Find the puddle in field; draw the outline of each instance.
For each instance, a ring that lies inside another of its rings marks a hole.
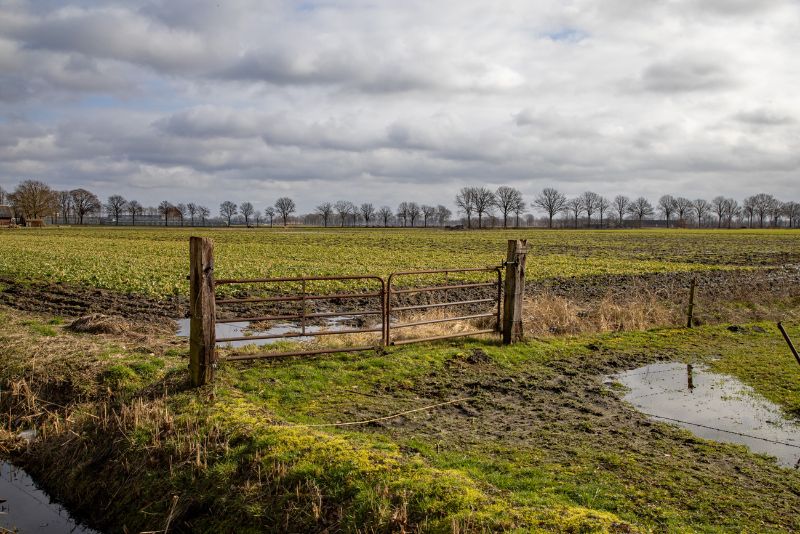
[[[623,398],[644,413],[656,418],[685,428],[702,438],[723,442],[744,444],[754,452],[775,456],[780,464],[787,466],[797,466],[800,461],[800,425],[785,418],[780,408],[734,378],[710,372],[703,366],[695,366],[691,369],[684,363],[657,363],[612,376],[611,380],[621,383],[630,390]]]
[[[94,534],[98,531],[79,525],[62,506],[52,501],[49,496],[38,488],[30,477],[22,470],[6,462],[0,461],[0,532],[41,533],[77,533]]]
[[[273,324],[270,328],[261,330],[252,327],[250,322],[216,323],[216,339],[269,335],[281,335],[300,332],[300,324],[290,323],[281,323]],[[306,325],[306,332],[318,332],[322,330],[333,332],[340,330],[366,329],[366,326],[356,327],[347,325],[342,323],[353,319],[353,316],[334,316],[326,319],[324,325]],[[220,345],[224,347],[236,348],[251,345],[268,345],[283,341],[301,342],[311,340],[319,336],[298,336],[300,337],[279,338],[260,340],[245,340],[226,342]],[[190,319],[186,318],[176,319],[178,326],[178,337],[190,337]]]

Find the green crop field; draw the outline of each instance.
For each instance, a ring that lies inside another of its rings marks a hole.
[[[507,238],[527,238],[531,247],[528,265],[528,279],[599,274],[622,274],[719,269],[773,265],[800,260],[800,232],[789,230],[687,230],[553,231],[525,229],[501,231],[448,231],[436,229],[221,229],[107,228],[26,229],[0,232],[0,276],[25,281],[65,282],[157,297],[171,295],[176,289],[185,293],[188,268],[188,238],[193,234],[212,238],[216,246],[216,275],[222,277],[370,274],[385,275],[397,270],[498,265],[504,256]]]

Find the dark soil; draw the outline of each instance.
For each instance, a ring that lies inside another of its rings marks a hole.
[[[736,299],[745,296],[757,294],[765,296],[772,295],[784,297],[788,295],[800,295],[800,265],[792,264],[783,266],[754,269],[718,270],[694,272],[675,272],[632,275],[600,275],[575,278],[552,278],[547,280],[526,282],[526,291],[530,296],[545,292],[575,300],[593,300],[609,295],[613,297],[628,296],[644,292],[651,293],[671,301],[677,296],[684,300],[693,277],[697,279],[697,297],[712,296],[717,299]]]
[[[547,293],[580,301],[589,301],[609,296],[617,298],[649,293],[670,301],[683,301],[692,278],[698,278],[697,297],[730,300],[748,300],[757,294],[761,300],[772,298],[800,296],[800,264],[751,270],[713,271],[675,273],[659,273],[639,275],[601,275],[577,278],[554,278],[541,281],[528,281],[525,288],[528,295]],[[74,318],[97,313],[122,317],[140,322],[162,322],[165,318],[188,317],[188,304],[185,296],[178,299],[159,299],[64,283],[20,283],[13,280],[0,278],[0,303],[17,309]],[[297,314],[300,307],[296,301],[266,305],[246,304],[220,306],[219,317]],[[376,298],[352,298],[327,301],[311,301],[307,303],[307,313],[340,312],[359,310],[379,310],[380,306]],[[403,294],[392,301],[394,306],[407,306],[442,302],[442,292]],[[452,301],[494,298],[497,294],[493,288],[468,288],[448,291],[447,300]],[[492,307],[491,303],[463,305],[459,311],[467,313],[480,313]]]
[[[45,284],[27,283],[22,284],[9,279],[0,279],[0,303],[23,311],[40,312],[63,317],[79,317],[94,314],[114,315],[145,322],[160,322],[167,317],[172,318],[178,315],[177,306],[175,302],[154,299],[132,294],[124,294],[107,290],[60,283]],[[185,313],[187,308],[184,302],[181,307],[181,313]]]

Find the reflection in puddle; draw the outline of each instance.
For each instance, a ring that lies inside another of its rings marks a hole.
[[[612,376],[611,379],[624,385],[630,390],[623,398],[644,413],[661,418],[690,430],[699,437],[723,442],[743,444],[755,452],[775,456],[782,465],[795,466],[800,460],[800,425],[785,419],[780,408],[734,378],[709,372],[702,366],[689,366],[679,363],[658,363]]]
[[[43,533],[94,533],[95,531],[79,525],[72,519],[67,511],[57,503],[53,503],[47,494],[38,489],[30,477],[23,471],[5,462],[0,461],[0,532]]]
[[[259,329],[252,327],[251,322],[216,323],[216,338],[225,338],[267,335],[281,335],[291,333],[299,333],[300,325],[291,323],[279,323],[271,325],[269,329]],[[283,339],[279,338],[262,340],[246,340],[227,342],[220,345],[224,347],[237,348],[252,345],[260,346],[273,344],[282,341],[303,342],[312,340],[315,336],[297,336]],[[353,319],[349,316],[337,316],[328,318],[323,325],[306,325],[306,332],[318,332],[322,330],[332,331],[348,329],[343,323]],[[175,320],[178,324],[178,337],[190,337],[190,318],[182,318]]]

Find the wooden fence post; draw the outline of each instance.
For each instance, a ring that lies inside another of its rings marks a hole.
[[[506,270],[505,277],[503,326],[502,334],[504,344],[509,344],[523,340],[523,325],[522,321],[523,309],[526,255],[528,251],[527,240],[508,240],[507,259],[505,263]]]
[[[687,309],[687,328],[693,328],[693,316],[695,293],[697,279],[696,278],[692,278],[690,286],[689,301]]]
[[[213,380],[215,357],[215,302],[213,242],[208,238],[190,237],[190,362],[189,367],[192,387],[201,386]]]

